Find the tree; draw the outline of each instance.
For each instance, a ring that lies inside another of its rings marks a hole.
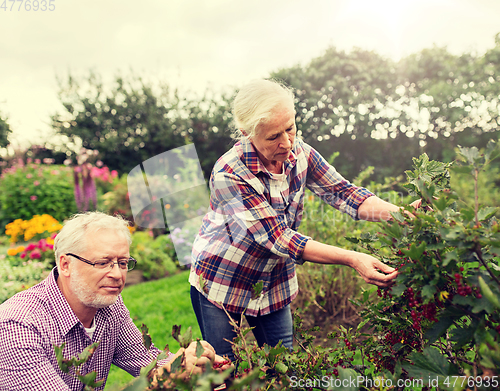
[[[60,90],[59,96],[66,110],[66,114],[57,114],[52,117],[52,123],[57,133],[67,136],[71,141],[82,144],[85,148],[99,150],[102,161],[111,169],[115,169],[122,173],[126,173],[142,162],[161,153],[194,141],[205,175],[208,176],[217,158],[230,147],[229,126],[231,117],[228,111],[228,97],[209,97],[207,93],[202,99],[188,99],[171,90],[165,83],[153,83],[133,75],[126,77],[117,76],[111,85],[104,85],[98,75],[91,72],[87,78],[78,80],[70,75],[65,82],[59,81]]]
[[[449,161],[454,155],[456,145],[484,147],[489,139],[498,137],[500,81],[500,35],[496,35],[496,46],[480,57],[468,53],[458,56],[449,53],[446,48],[434,47],[409,56],[396,63],[373,52],[357,49],[347,53],[331,47],[304,67],[298,65],[273,72],[271,76],[282,80],[296,90],[297,123],[304,139],[325,156],[329,156],[335,151],[342,151],[341,158],[336,161],[337,169],[351,179],[368,166],[376,166],[377,180],[385,176],[401,174],[411,163],[410,158],[426,151],[431,158]]]
[[[0,115],[0,148],[4,148],[8,146],[9,144],[8,136],[12,131],[8,122],[8,119],[2,117],[1,112]]]

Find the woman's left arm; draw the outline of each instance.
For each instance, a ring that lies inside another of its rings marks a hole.
[[[358,217],[360,220],[375,221],[389,220],[392,219],[391,212],[395,212],[400,211],[406,214],[413,219],[414,215],[400,207],[385,201],[376,196],[372,196],[365,199],[363,203],[359,206],[358,211]],[[410,205],[417,209],[420,205],[422,200],[417,200],[410,204]]]

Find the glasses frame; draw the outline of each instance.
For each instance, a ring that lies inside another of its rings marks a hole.
[[[113,268],[116,264],[120,270],[125,271],[132,271],[137,263],[137,260],[132,257],[128,257],[127,269],[123,269],[119,266],[119,262],[110,262],[111,266],[112,265],[109,269],[110,270],[114,269]],[[95,264],[98,262],[92,262],[75,254],[69,253],[64,254],[67,256],[71,256],[81,261],[93,266],[95,269]],[[108,270],[105,268],[101,269],[96,269],[99,270]],[[132,264],[132,268],[128,266]]]

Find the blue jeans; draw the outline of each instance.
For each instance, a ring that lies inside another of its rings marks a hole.
[[[204,339],[213,346],[217,354],[223,356],[227,356],[232,361],[234,361],[234,355],[232,350],[232,346],[227,340],[231,341],[237,336],[232,327],[229,323],[229,319],[226,313],[207,300],[204,296],[193,287],[191,287],[191,299],[194,311]],[[290,304],[282,309],[266,315],[260,315],[256,317],[249,316],[245,316],[250,327],[255,327],[252,331],[260,347],[265,343],[271,346],[275,346],[282,340],[282,345],[292,350],[293,348],[293,323],[291,313]],[[241,314],[230,313],[231,317],[241,325]]]

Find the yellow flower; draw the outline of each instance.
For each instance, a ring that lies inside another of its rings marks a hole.
[[[11,236],[10,241],[14,243],[16,242],[19,236],[24,236],[24,240],[28,241],[38,234],[42,234],[45,232],[55,232],[60,230],[62,226],[57,220],[48,214],[42,215],[35,215],[32,219],[28,220],[17,219],[11,223],[7,224],[6,229],[6,234]]]
[[[441,301],[448,299],[449,295],[450,294],[446,291],[441,291],[439,295]]]
[[[167,209],[167,210],[171,208],[171,205],[169,204],[165,204],[165,209]]]
[[[9,248],[7,252],[7,255],[12,256],[18,255],[17,254],[17,253],[16,249],[13,248]]]
[[[128,228],[131,234],[133,234],[135,232],[136,228],[132,226],[128,226]]]
[[[187,204],[184,204],[184,208],[189,208],[189,204],[185,203]]]

